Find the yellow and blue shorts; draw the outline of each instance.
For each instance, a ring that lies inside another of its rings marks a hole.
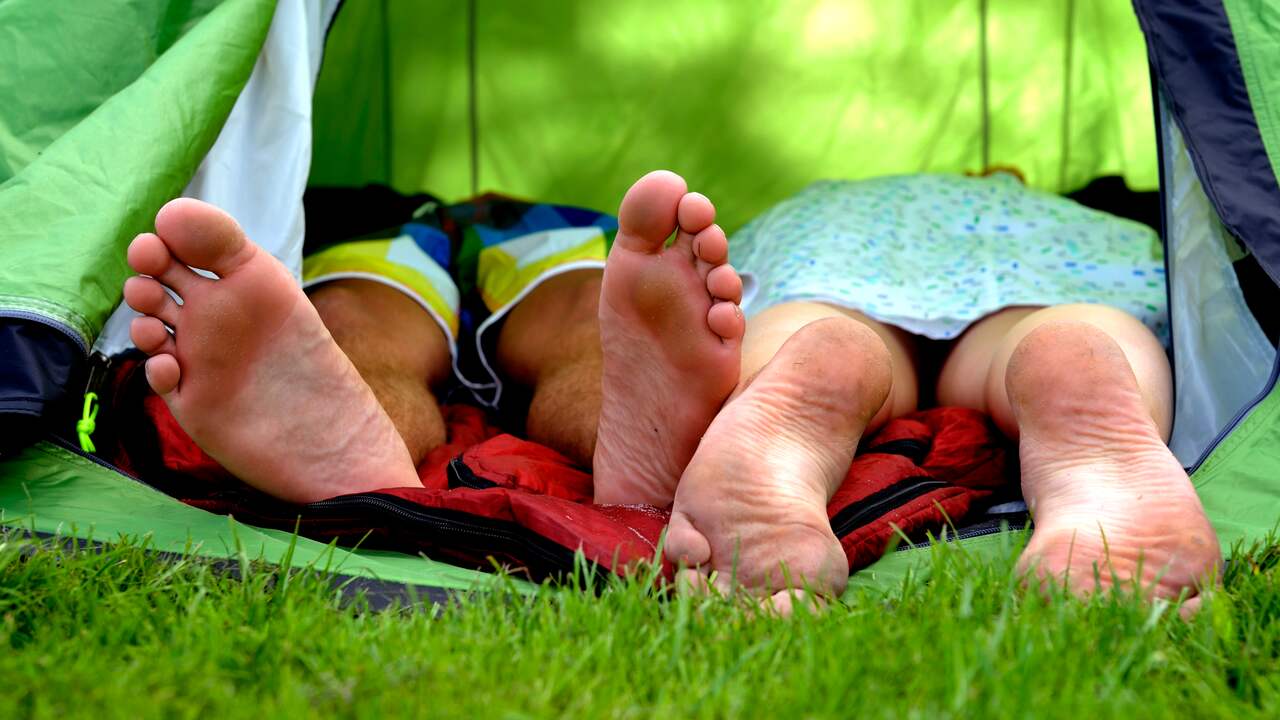
[[[334,238],[334,229],[310,212],[308,240],[303,266],[304,288],[339,279],[364,279],[392,286],[414,300],[437,322],[448,338],[456,377],[483,405],[498,406],[504,385],[491,359],[497,340],[497,331],[508,311],[548,278],[577,269],[602,268],[617,230],[616,217],[577,207],[527,202],[496,195],[487,195],[448,206],[429,196],[417,196],[413,202],[400,202],[381,230],[353,233],[364,228],[351,226],[352,237]]]

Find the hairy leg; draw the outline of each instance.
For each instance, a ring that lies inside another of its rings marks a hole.
[[[1165,445],[1171,425],[1172,403],[1171,372],[1162,346],[1139,321],[1113,308],[1096,305],[1073,305],[1039,309],[1014,309],[985,319],[957,344],[942,373],[938,393],[939,399],[988,411],[1001,429],[1019,441],[1023,493],[1033,514],[1036,528],[1020,563],[1048,581],[1062,583],[1084,594],[1115,583],[1138,583],[1142,592],[1159,598],[1193,594],[1217,572],[1221,557],[1215,534],[1184,470]]]
[[[442,328],[419,304],[400,291],[381,283],[355,279],[328,282],[310,289],[308,295],[334,340],[354,365],[400,433],[415,465],[421,462],[428,452],[446,441],[444,422],[431,388],[450,376],[451,360],[448,340]]]
[[[500,331],[496,355],[497,368],[508,380],[533,389],[526,425],[526,435],[532,440],[551,447],[583,467],[590,467],[594,452],[601,401],[601,372],[602,358],[598,317],[602,269],[582,269],[548,278],[511,310]]]
[[[682,585],[698,587],[715,572],[715,583],[725,589],[739,585],[771,599],[784,612],[790,609],[793,588],[804,588],[823,595],[838,595],[847,584],[848,562],[832,531],[825,511],[828,501],[845,477],[862,434],[892,417],[915,409],[916,377],[909,338],[858,314],[821,304],[790,303],[774,307],[751,320],[744,342],[743,373],[738,390],[711,425],[678,486],[666,548],[667,558],[683,565]]]

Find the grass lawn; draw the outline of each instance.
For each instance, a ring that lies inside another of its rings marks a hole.
[[[1015,546],[1000,563],[979,562],[952,548],[934,549],[929,580],[909,579],[887,595],[864,594],[822,615],[778,619],[722,599],[657,599],[642,582],[616,582],[600,594],[545,588],[529,597],[509,589],[483,594],[436,614],[414,609],[371,613],[344,602],[319,574],[248,567],[243,580],[200,561],[160,560],[135,544],[100,550],[31,550],[31,540],[0,537],[0,710],[5,717],[172,717],[353,716],[536,717],[1083,717],[1276,718],[1280,709],[1280,545],[1235,554],[1224,581],[1192,623],[1177,619],[1175,609],[1112,596],[1091,601],[1043,600],[1022,590],[1012,569]]]

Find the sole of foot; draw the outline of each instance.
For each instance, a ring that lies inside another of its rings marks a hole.
[[[166,204],[156,216],[156,233],[139,234],[128,247],[128,264],[140,275],[127,280],[123,291],[128,304],[142,315],[131,326],[132,341],[149,356],[145,366],[146,377],[185,430],[202,449],[251,486],[289,502],[310,502],[338,495],[399,486],[421,486],[407,451],[396,429],[354,367],[334,341],[288,269],[248,239],[233,218],[211,205],[184,197]],[[192,267],[210,271],[217,279],[195,273]]]
[[[827,503],[846,475],[863,431],[887,397],[892,383],[890,353],[871,329],[849,318],[828,318],[808,324],[795,333],[737,397],[730,401],[715,419],[678,485],[664,552],[667,560],[680,566],[677,585],[690,590],[705,589],[709,582],[725,593],[743,589],[764,598],[777,612],[788,613],[798,602],[811,606],[816,598],[836,596],[844,590],[848,576],[848,561],[828,522]]]
[[[715,209],[705,196],[687,191],[686,181],[671,172],[655,171],[639,179],[624,196],[619,212],[619,229],[604,270],[599,315],[603,359],[602,403],[593,462],[596,503],[670,505],[677,483],[708,425],[737,383],[745,323],[738,305],[742,291],[741,279],[728,263],[728,244],[724,232],[714,223]]]
[[[1103,331],[1086,323],[1058,322],[1040,326],[1020,342],[1009,361],[1005,384],[1020,432],[1019,448],[1023,491],[1034,518],[1035,530],[1020,560],[1020,567],[1046,585],[1064,586],[1082,597],[1115,586],[1137,590],[1147,598],[1188,598],[1183,610],[1195,611],[1200,589],[1215,579],[1222,561],[1218,541],[1188,476],[1162,440],[1121,347]]]

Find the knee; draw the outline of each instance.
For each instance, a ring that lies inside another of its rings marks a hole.
[[[746,378],[753,375],[770,360],[787,339],[811,328],[818,329],[827,351],[867,369],[867,382],[886,386],[886,398],[868,426],[868,432],[877,429],[890,419],[912,412],[917,408],[919,391],[913,352],[899,331],[875,322],[866,316],[819,303],[789,302],[766,309],[748,322],[747,337],[744,343],[743,367]]]
[[[594,271],[587,271],[568,281],[562,291],[558,293],[554,316],[569,326],[587,326],[594,327],[598,322],[599,302],[604,274]]]
[[[591,358],[599,355],[598,311],[603,274],[598,270],[583,270],[565,273],[545,280],[513,308],[504,320],[498,339],[496,357],[499,366],[506,375],[521,384],[534,385],[544,373],[580,358]]]
[[[330,333],[337,339],[354,334],[360,334],[372,322],[367,311],[362,307],[361,292],[341,282],[331,282],[316,288],[309,293],[310,300]]]
[[[870,327],[849,317],[841,315],[812,321],[795,333],[808,335],[815,351],[823,357],[836,359],[843,364],[858,368],[859,372],[848,375],[859,386],[848,388],[831,388],[833,392],[854,393],[874,399],[879,408],[868,427],[873,428],[904,412],[899,408],[902,398],[895,398],[895,377],[893,356],[885,340]]]
[[[1071,304],[1044,308],[1024,318],[1009,331],[998,350],[992,369],[993,379],[1003,380],[1003,371],[1012,360],[1014,353],[1034,334],[1038,336],[1027,346],[1028,352],[1043,345],[1054,345],[1065,351],[1070,342],[1062,338],[1073,338],[1098,330],[1119,347],[1140,382],[1162,383],[1170,380],[1170,371],[1166,351],[1154,333],[1139,319],[1120,309],[1100,304]],[[1001,378],[993,377],[998,370]]]
[[[1156,338],[1139,320],[1115,308],[1093,305],[1053,307],[1031,316],[1014,328],[991,368],[986,390],[989,410],[999,427],[1014,438],[1017,433],[1012,407],[1018,393],[1053,393],[1055,388],[1079,384],[1082,369],[1109,368],[1119,372],[1129,371],[1153,419],[1166,437],[1172,422],[1172,375],[1165,351]]]
[[[1086,323],[1097,327],[1113,337],[1120,336],[1118,340],[1127,336],[1148,336],[1155,342],[1155,336],[1138,318],[1118,308],[1104,304],[1086,303],[1075,303],[1045,307],[1023,319],[1015,328],[1015,332],[1021,327],[1025,333],[1042,324],[1057,321]]]

